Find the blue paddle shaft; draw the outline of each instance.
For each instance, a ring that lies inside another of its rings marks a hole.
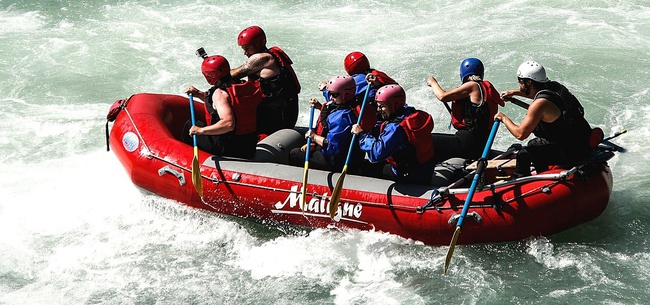
[[[309,121],[309,127],[308,125],[309,130],[312,130],[313,123],[314,111],[315,106],[313,104],[310,108]],[[311,138],[307,138],[307,145],[305,149],[305,162],[308,162],[309,158],[310,147],[311,143]]]
[[[191,93],[189,93],[189,97],[191,116],[191,121],[193,126],[197,125],[196,124],[195,115],[193,98],[193,94]],[[197,137],[195,133],[193,136],[193,146],[197,147]]]
[[[468,209],[471,202],[481,176],[485,168],[485,164],[481,165],[482,162],[485,163],[487,159],[490,150],[500,123],[499,121],[495,121],[492,128],[486,145],[483,152],[476,171],[466,199],[460,216],[457,223],[457,227],[461,227],[464,219],[468,212]]]
[[[367,99],[369,94],[371,84],[369,83],[368,82],[365,92],[364,97],[358,119],[357,120],[357,125],[360,125],[362,120],[363,115],[365,111],[365,107],[367,103]],[[353,134],[352,137],[350,146],[347,154],[345,164],[346,168],[348,164],[351,157],[351,154],[356,140],[357,134]]]

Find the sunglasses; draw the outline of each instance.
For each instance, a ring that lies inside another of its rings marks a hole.
[[[337,92],[333,92],[329,91],[331,92],[329,93],[332,98],[338,98],[340,95],[341,94]]]

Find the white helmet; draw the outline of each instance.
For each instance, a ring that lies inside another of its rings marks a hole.
[[[551,81],[547,78],[545,69],[542,65],[534,61],[526,61],[520,65],[517,71],[517,77],[524,79],[530,79],[537,82],[541,83],[545,83]]]

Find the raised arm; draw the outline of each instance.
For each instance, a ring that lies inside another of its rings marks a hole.
[[[258,53],[252,55],[248,58],[247,62],[240,66],[236,68],[230,70],[230,73],[233,78],[238,79],[252,75],[256,74],[265,77],[274,76],[272,75],[260,75],[262,70],[266,68],[269,69],[273,69],[274,64],[274,60],[271,54],[265,53]]]
[[[452,101],[459,100],[463,98],[469,97],[472,102],[477,105],[481,103],[479,86],[476,82],[470,81],[464,83],[460,86],[445,92],[434,77],[430,76],[427,81],[427,85],[432,88],[434,93],[439,100],[443,102],[447,102]]]

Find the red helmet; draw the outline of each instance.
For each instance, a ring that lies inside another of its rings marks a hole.
[[[404,90],[401,86],[394,84],[389,85],[385,85],[378,89],[375,95],[375,101],[378,103],[385,103],[391,106],[391,112],[394,112],[398,109],[404,107],[406,100],[406,95]]]
[[[328,82],[326,89],[331,92],[336,92],[342,95],[343,101],[347,102],[354,99],[356,91],[356,83],[353,77],[346,75],[338,75],[340,76],[335,76],[331,78]]]
[[[208,83],[211,85],[215,85],[217,81],[225,76],[230,74],[230,68],[229,63],[223,56],[217,55],[212,55],[204,59],[201,68],[201,70]]]
[[[371,68],[368,59],[363,53],[354,51],[346,56],[344,62],[344,66],[346,71],[349,75],[353,75],[363,73]]]
[[[263,49],[266,45],[266,36],[264,31],[258,26],[250,26],[241,31],[237,38],[237,42],[239,46],[243,46],[248,44],[252,44],[257,50]]]

